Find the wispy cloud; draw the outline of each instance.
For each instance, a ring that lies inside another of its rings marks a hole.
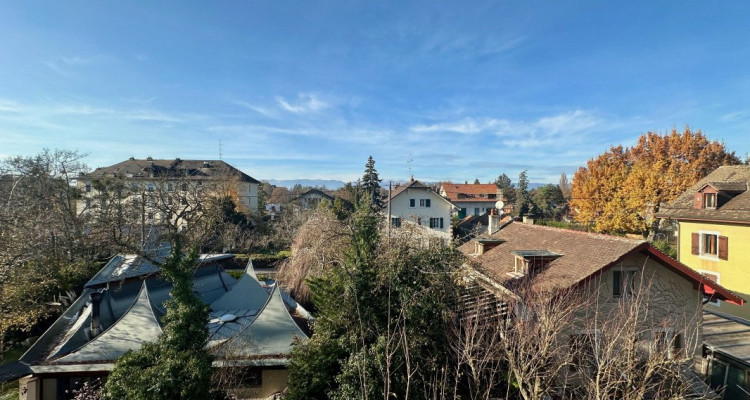
[[[459,121],[447,122],[425,125],[417,125],[410,128],[414,132],[449,132],[467,134],[471,134],[483,132],[503,125],[507,125],[508,121],[501,120],[490,118],[479,119],[471,118],[465,118]]]
[[[307,113],[320,111],[330,107],[330,105],[317,97],[315,94],[304,93],[300,93],[295,100],[291,100],[289,101],[280,96],[276,97],[277,103],[286,111],[294,113]]]

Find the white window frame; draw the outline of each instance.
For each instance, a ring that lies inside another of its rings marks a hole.
[[[712,231],[700,230],[697,232],[699,235],[699,252],[698,257],[709,260],[718,261],[719,259],[719,244],[718,242],[721,235],[720,231]],[[716,254],[714,255],[708,253],[704,253],[704,235],[716,235]]]
[[[720,273],[718,272],[706,270],[698,269],[697,271],[701,273],[702,274],[711,275],[716,277],[716,281],[714,281],[718,284],[721,284],[720,281],[721,280]],[[716,302],[712,302],[710,301],[706,304],[709,304],[716,307],[720,307],[722,302],[721,300],[713,300]]]

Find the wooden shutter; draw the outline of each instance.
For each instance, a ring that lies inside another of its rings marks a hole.
[[[692,233],[692,241],[691,252],[694,256],[699,254],[699,239],[700,235],[697,233]]]
[[[724,236],[719,236],[718,239],[718,257],[723,260],[728,260],[728,237]]]
[[[703,207],[703,197],[704,197],[702,193],[696,193],[694,196],[694,200],[693,207],[696,209],[702,209]]]

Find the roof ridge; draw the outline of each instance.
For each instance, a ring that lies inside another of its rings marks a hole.
[[[609,234],[592,232],[582,231],[571,229],[532,224],[525,224],[514,220],[510,225],[515,225],[515,224],[530,228],[541,229],[552,231],[558,231],[577,234],[594,238],[598,238],[625,242],[629,242],[635,244],[647,243],[647,241],[642,239],[635,239],[622,236],[618,236]]]

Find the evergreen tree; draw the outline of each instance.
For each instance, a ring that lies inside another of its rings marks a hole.
[[[146,343],[138,350],[128,352],[118,359],[105,385],[103,394],[105,399],[126,399],[135,400],[160,399],[204,400],[212,398],[211,389],[212,357],[204,348],[208,337],[207,325],[208,315],[208,306],[200,300],[193,290],[193,276],[198,254],[197,247],[192,248],[187,255],[182,255],[182,242],[179,237],[174,240],[171,254],[161,266],[163,277],[172,284],[171,297],[165,304],[167,312],[163,319],[163,332],[156,343]]]
[[[380,196],[380,182],[383,181],[379,178],[377,170],[375,168],[375,162],[372,156],[369,156],[361,182],[362,193],[370,199],[370,204],[373,209],[379,210],[383,205]]]
[[[528,180],[526,171],[523,171],[519,174],[518,185],[515,191],[516,195],[515,208],[516,211],[519,216],[524,216],[529,210],[530,205],[531,201],[529,192],[528,191]]]
[[[476,179],[474,180],[473,184],[480,184],[480,182],[478,178],[474,178]]]
[[[510,204],[515,203],[516,195],[514,186],[511,180],[505,173],[499,175],[495,182],[496,186],[501,190],[503,196],[503,200],[506,204]]]

